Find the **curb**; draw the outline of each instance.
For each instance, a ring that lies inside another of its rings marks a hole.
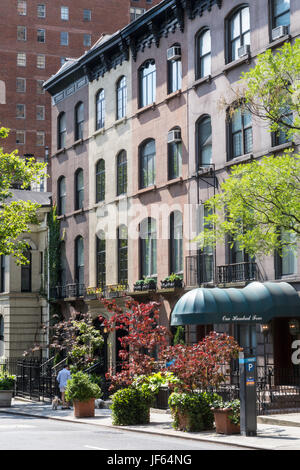
[[[155,435],[167,437],[171,437],[210,443],[227,446],[232,446],[246,449],[251,450],[273,450],[263,447],[259,446],[236,443],[228,442],[221,442],[212,438],[195,437],[188,435],[177,435],[165,433],[159,431],[155,431],[143,429],[131,428],[124,426],[117,426],[105,424],[101,424],[89,423],[85,421],[78,421],[80,420],[70,418],[66,419],[58,417],[46,416],[32,414],[23,412],[11,411],[6,409],[2,411],[0,408],[0,414],[12,414],[21,416],[32,417],[40,419],[47,419],[59,421],[64,422],[69,422],[79,424],[85,424],[104,427],[113,429],[124,430],[132,432]]]

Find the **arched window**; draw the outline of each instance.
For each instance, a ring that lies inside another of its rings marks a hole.
[[[75,240],[75,282],[80,286],[84,286],[84,241],[82,237],[83,236],[78,236]]]
[[[168,93],[172,93],[176,91],[181,89],[182,83],[182,68],[181,53],[181,49],[180,44],[174,44],[169,50],[168,48],[168,53],[173,52],[168,59]]]
[[[96,239],[96,267],[97,287],[104,288],[106,284],[106,245],[105,234],[103,230],[101,230],[97,236]]]
[[[148,105],[154,103],[156,98],[156,68],[155,61],[152,59],[147,61],[140,67],[139,72],[139,107],[143,107]]]
[[[22,265],[21,268],[21,292],[31,292],[32,286],[32,258],[31,253],[32,252],[28,251],[23,255],[27,258],[27,263]]]
[[[78,169],[75,174],[75,210],[78,210],[83,208],[84,200],[84,173],[82,169]]]
[[[127,190],[127,157],[126,152],[127,151],[123,150],[118,154],[117,159],[117,195],[126,194]]]
[[[237,10],[229,17],[227,27],[228,40],[227,47],[227,63],[239,59],[239,48],[242,46],[250,45],[250,11],[249,6],[244,5]]]
[[[170,273],[183,273],[183,224],[182,213],[179,211],[173,211],[170,216]]]
[[[66,212],[66,180],[64,176],[61,176],[58,180],[58,214],[60,215],[64,215]]]
[[[196,79],[204,78],[211,75],[211,34],[209,29],[202,29],[196,37],[196,55],[197,53],[196,62]]]
[[[156,149],[155,142],[152,138],[140,146],[140,153],[139,157],[140,169],[140,188],[145,188],[155,184],[155,165]]]
[[[252,125],[252,117],[250,112],[246,109],[240,106],[235,109],[235,111],[229,119],[229,158],[231,159],[251,152],[253,144]]]
[[[177,127],[168,132],[168,178],[169,180],[180,177],[182,174],[182,150],[181,131],[179,127]]]
[[[117,119],[121,119],[126,116],[127,106],[127,83],[125,75],[118,80],[117,85]]]
[[[156,221],[151,218],[146,218],[141,222],[140,227],[140,258],[141,278],[146,277],[152,277],[157,275],[157,242]]]
[[[101,159],[97,162],[96,167],[96,203],[105,200],[105,163],[104,159]]]
[[[105,97],[104,90],[102,89],[97,93],[96,98],[96,130],[103,128],[105,124]]]
[[[118,229],[117,233],[118,245],[118,283],[122,285],[127,286],[128,282],[128,233],[126,225],[121,225]]]
[[[82,102],[80,102],[76,105],[75,110],[75,140],[83,139],[84,116],[84,106]]]
[[[57,122],[57,148],[60,149],[64,148],[66,145],[66,114],[63,112],[59,114]]]
[[[212,163],[212,135],[211,120],[210,116],[206,116],[202,117],[197,121],[196,125],[197,147],[197,153],[198,167],[204,166],[208,165]]]

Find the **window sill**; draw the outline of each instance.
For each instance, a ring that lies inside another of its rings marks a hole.
[[[254,156],[251,152],[250,154],[246,154],[229,160],[224,164],[224,167],[228,167],[240,164],[248,161],[254,159]]]
[[[149,186],[145,188],[139,189],[137,193],[138,195],[142,195],[143,194],[151,191],[155,191],[157,187],[155,186],[157,185],[152,185],[150,186]]]
[[[275,48],[281,45],[285,42],[290,40],[292,35],[288,34],[274,41],[271,41],[267,47],[266,46],[266,50],[270,49]]]
[[[105,127],[102,127],[102,128],[95,131],[92,135],[95,139],[98,135],[101,135],[105,133]]]
[[[120,126],[118,125],[125,124],[127,121],[127,116],[124,117],[119,119],[115,121],[114,126],[115,127]]]
[[[177,97],[181,96],[182,92],[182,90],[180,89],[178,90],[177,90],[167,95],[166,100],[165,98],[165,103],[167,103],[171,100]]]
[[[295,145],[294,142],[290,141],[283,144],[273,146],[269,152],[269,154],[276,153],[289,148],[293,147]]]
[[[66,152],[66,148],[64,147],[65,148],[58,149],[54,155],[52,156],[58,156],[65,153]]]
[[[211,75],[207,75],[207,76],[201,78],[194,81],[193,85],[192,85],[194,89],[197,89],[199,85],[200,86],[205,83],[211,83],[212,79],[212,77]]]
[[[72,146],[74,148],[79,145],[82,145],[83,143],[83,138],[79,139],[75,141],[74,142]]]
[[[156,107],[156,103],[154,102],[151,104],[141,108],[138,111],[137,109],[136,116],[138,117],[142,114],[150,110],[154,110]]]
[[[223,72],[225,75],[230,71],[235,68],[236,68],[245,63],[249,64],[251,61],[251,55],[250,53],[244,56],[229,63],[223,68]]]
[[[76,216],[84,213],[84,208],[80,208],[82,209],[78,209],[74,211],[69,215],[73,216]]]
[[[183,179],[182,177],[178,177],[167,181],[166,187],[168,187],[168,188],[173,185],[180,183],[181,184],[183,183]]]

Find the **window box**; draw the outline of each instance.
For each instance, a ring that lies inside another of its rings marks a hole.
[[[165,278],[165,279],[161,281],[161,289],[167,289],[182,288],[183,286],[183,281],[181,277],[177,275],[173,276],[172,275]]]

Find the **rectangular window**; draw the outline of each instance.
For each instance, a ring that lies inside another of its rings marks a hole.
[[[22,145],[25,144],[25,131],[17,130],[16,133],[16,144]]]
[[[36,108],[36,119],[39,120],[44,120],[45,118],[45,106],[41,105],[37,105]]]
[[[46,68],[45,67],[45,55],[41,54],[38,54],[37,57],[37,68],[42,69]]]
[[[132,7],[130,9],[130,21],[133,21],[145,13],[146,9],[142,8]]]
[[[61,20],[68,21],[69,19],[69,8],[64,6],[62,6],[61,9]]]
[[[5,292],[5,257],[4,255],[0,255],[0,291],[1,293]],[[1,337],[0,335],[0,339],[1,341]]]
[[[41,43],[45,43],[45,29],[38,29],[37,32],[37,42]]]
[[[37,17],[40,18],[45,18],[46,16],[46,5],[42,4],[38,4],[37,7]]]
[[[230,158],[234,158],[242,155],[250,153],[252,150],[253,139],[252,130],[252,117],[249,111],[238,108],[234,113],[231,119],[230,126],[230,140],[231,138]]]
[[[41,131],[37,131],[36,136],[36,144],[37,146],[41,146],[44,147],[45,145],[45,132]]]
[[[89,34],[84,34],[83,43],[84,46],[90,47],[91,45],[91,35]]]
[[[16,107],[16,118],[19,118],[24,119],[25,117],[25,105],[23,104],[17,104]]]
[[[60,35],[60,45],[64,46],[68,46],[69,40],[68,36],[68,32],[61,32]]]
[[[21,266],[21,292],[31,292],[31,253],[27,252],[25,255],[27,259],[27,263]]]
[[[26,91],[26,79],[24,78],[17,77],[16,80],[16,91],[19,93],[25,93]]]
[[[44,88],[43,87],[44,81],[42,80],[37,80],[37,94],[44,94],[45,92]]]
[[[26,0],[18,0],[17,7],[17,11],[20,16],[26,16],[27,12],[27,4]]]
[[[272,0],[271,9],[272,7],[272,29],[276,28],[280,26],[289,26],[290,24],[290,0]]]
[[[24,53],[17,53],[17,66],[24,67],[26,66],[26,54]]]
[[[86,21],[91,21],[91,10],[87,9],[84,9],[83,12],[83,20]]]
[[[17,26],[17,40],[20,41],[26,41],[27,37],[27,33],[26,28],[25,26]]]

